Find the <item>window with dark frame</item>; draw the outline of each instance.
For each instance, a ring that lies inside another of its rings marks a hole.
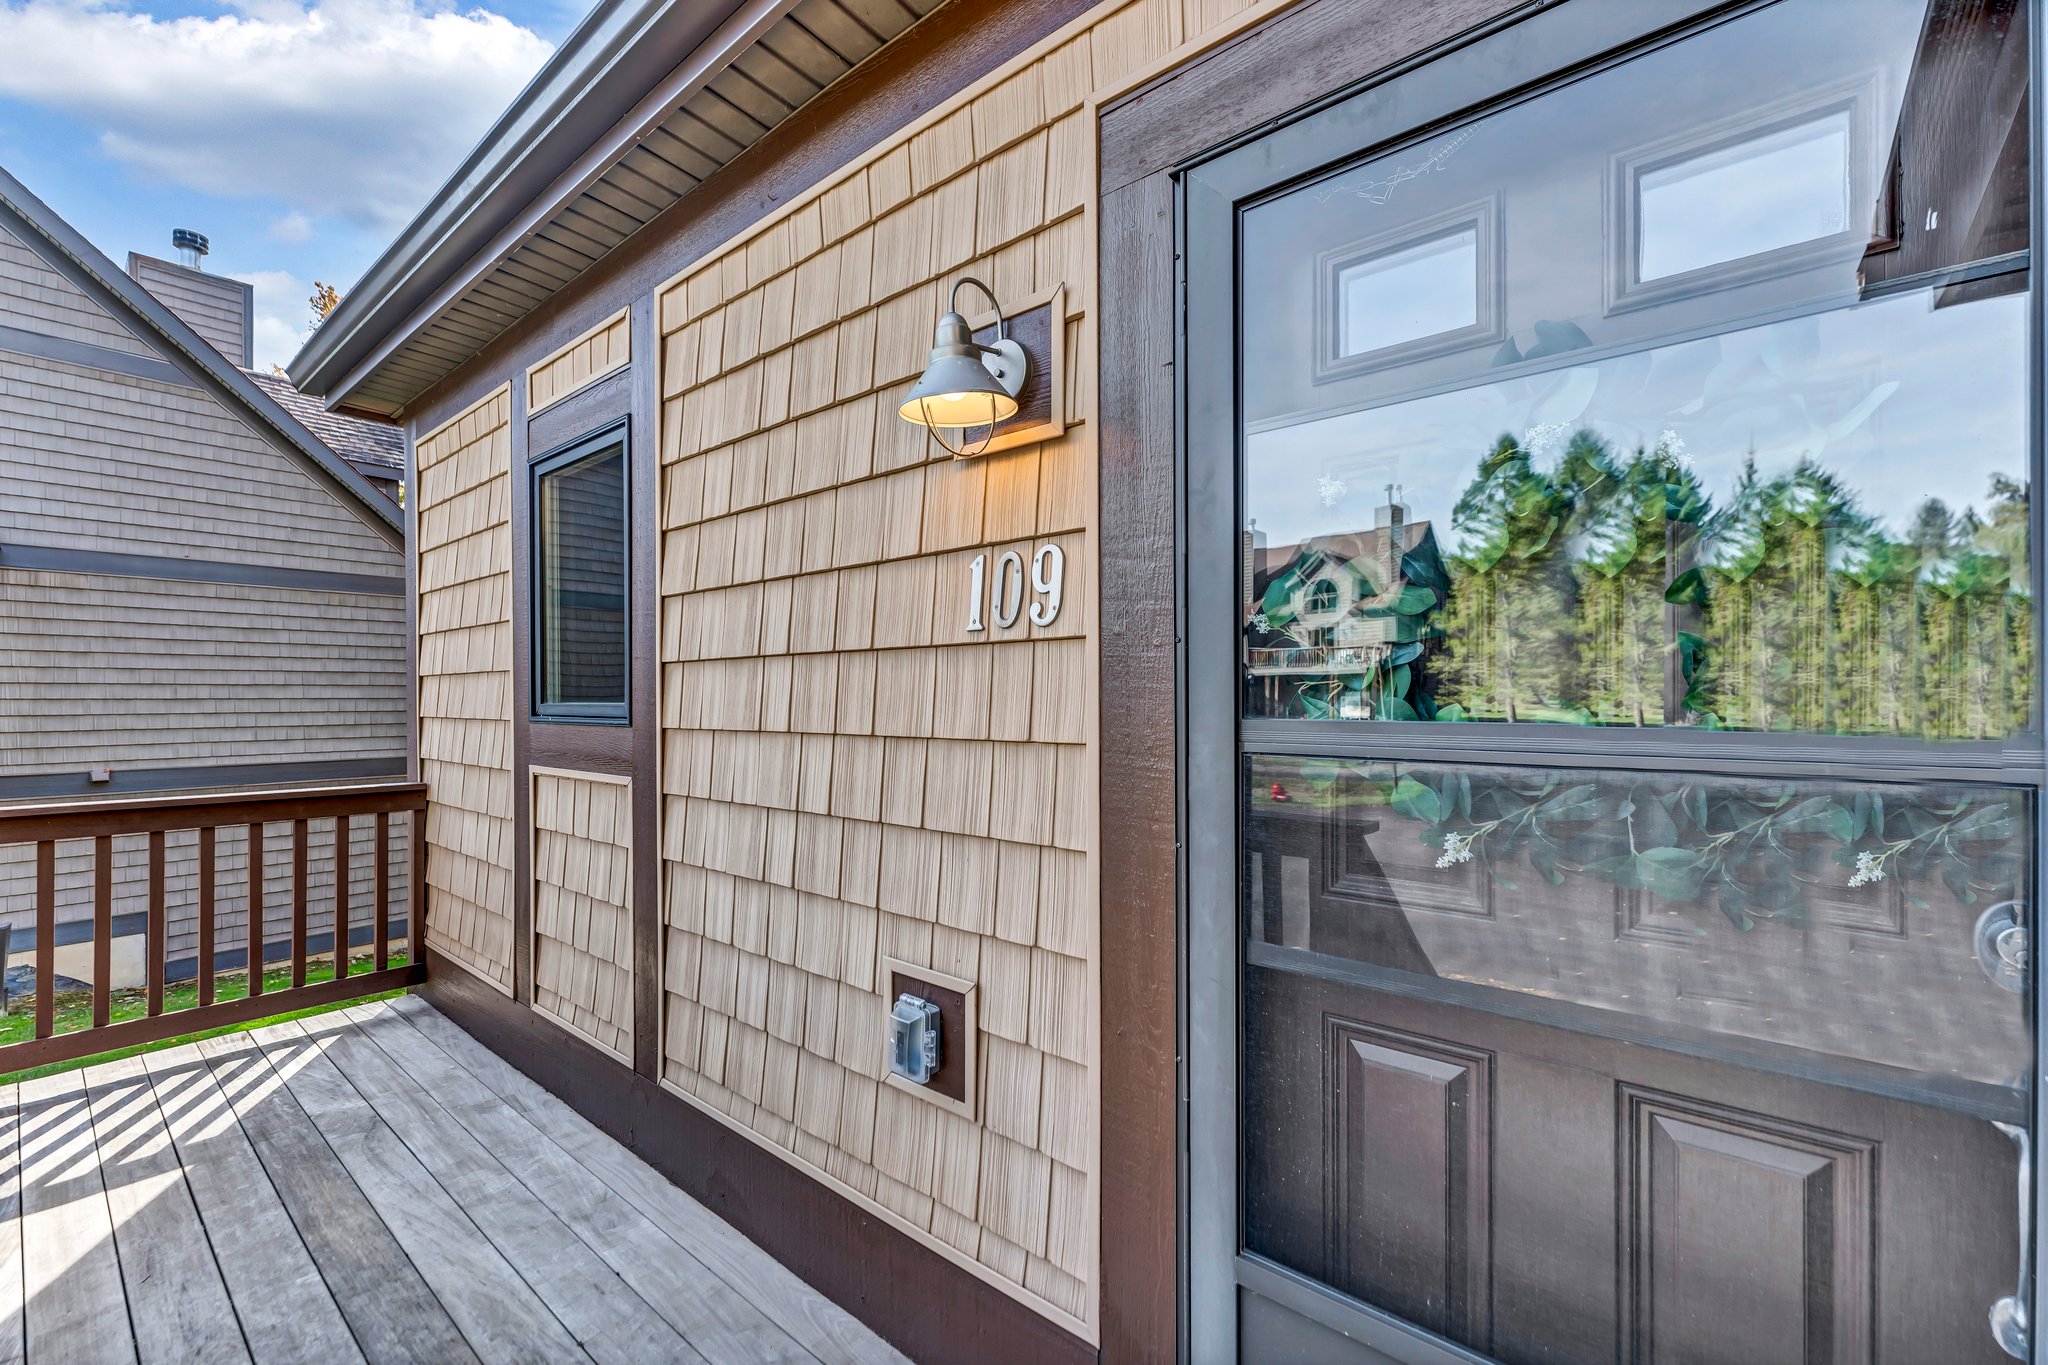
[[[533,713],[536,719],[624,723],[629,719],[630,640],[628,618],[629,535],[626,427],[621,423],[535,460],[531,465],[533,584],[532,609]]]

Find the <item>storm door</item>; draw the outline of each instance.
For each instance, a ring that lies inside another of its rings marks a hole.
[[[1191,1337],[1194,1360],[1988,1364],[2027,1353],[2035,1051],[2025,932],[2037,889],[2042,759],[2032,484],[2039,468],[2028,95],[2033,39],[2019,0],[1792,0],[1738,7],[1572,0],[1195,166],[1182,175],[1187,515]]]

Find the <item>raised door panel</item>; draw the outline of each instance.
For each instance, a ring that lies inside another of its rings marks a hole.
[[[1872,1359],[1875,1144],[1859,1138],[1623,1086],[1622,1218],[1624,1359],[1635,1365],[1859,1365]]]
[[[1424,1327],[1476,1345],[1487,1341],[1490,1301],[1491,1058],[1483,1052],[1348,1021],[1328,1019],[1324,1053],[1329,1069],[1329,1260],[1332,1284]]]

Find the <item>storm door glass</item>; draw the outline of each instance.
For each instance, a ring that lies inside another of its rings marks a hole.
[[[1754,8],[1238,210],[1241,1248],[1376,1311],[1504,1361],[2001,1361],[2026,1261],[2020,1215],[2033,1064],[2024,928],[2035,882],[2039,733],[2031,501],[2027,10],[2015,0],[1791,0]]]

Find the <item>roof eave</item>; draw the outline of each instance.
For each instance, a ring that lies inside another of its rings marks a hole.
[[[796,0],[602,0],[408,227],[403,230],[286,367],[295,385],[334,406],[349,404],[360,385],[392,351],[457,297],[478,271],[499,259],[589,184],[687,96],[745,51],[767,27],[795,7]]]

